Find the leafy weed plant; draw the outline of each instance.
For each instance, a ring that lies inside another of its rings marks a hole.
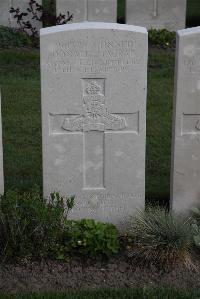
[[[150,29],[148,32],[149,37],[149,41],[152,46],[154,46],[166,49],[169,48],[175,48],[176,38],[176,33],[174,32],[169,31],[165,29]]]
[[[108,257],[112,255],[117,253],[119,249],[119,245],[118,232],[114,225],[100,222],[90,219],[84,219],[77,221],[67,221],[65,225],[65,230],[63,234],[63,239],[61,243],[63,244],[61,256],[65,256],[69,253],[85,255],[92,257],[99,255],[106,256]]]
[[[20,193],[16,191],[9,191],[1,198],[0,205],[0,253],[5,258],[27,258],[29,259],[50,257],[62,233],[63,223],[66,218],[66,210],[68,211],[71,207],[73,202],[73,198],[65,199],[57,193],[52,193],[50,200],[44,200],[37,189],[36,189],[31,192]]]

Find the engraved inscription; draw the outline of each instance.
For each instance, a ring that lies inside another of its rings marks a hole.
[[[75,200],[75,209],[93,209],[99,208],[104,209],[111,208],[115,209],[116,207],[116,202],[121,202],[121,204],[125,203],[125,207],[127,206],[127,202],[130,201],[139,200],[144,197],[144,194],[124,193],[97,193],[93,192],[90,194],[77,194]],[[123,205],[120,207],[124,207]]]
[[[49,53],[46,59],[47,66],[49,71],[56,73],[98,73],[123,72],[127,72],[135,70],[143,64],[143,58],[141,53],[136,52],[136,43],[134,39],[130,39],[118,41],[112,41],[105,39],[96,40],[95,37],[90,40],[86,39],[70,39],[67,41],[59,42],[53,46],[53,49]]]
[[[105,104],[105,97],[103,91],[105,88],[105,79],[103,87],[97,83],[99,81],[91,79],[91,81],[85,80],[87,81],[83,83],[84,87],[83,95],[84,111],[83,115],[80,115],[73,118],[66,118],[63,123],[62,128],[68,131],[100,131],[104,132],[106,130],[124,130],[127,126],[125,118],[114,115],[109,112]],[[101,80],[103,79],[98,79]]]

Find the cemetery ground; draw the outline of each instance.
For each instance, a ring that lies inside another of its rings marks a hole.
[[[12,295],[5,295],[0,298],[3,299],[103,299],[101,298],[110,299],[139,299],[137,298],[144,299],[153,299],[157,298],[168,299],[195,299],[199,298],[199,291],[184,292],[178,291],[171,289],[163,289],[161,288],[157,290],[151,289],[150,290],[137,288],[139,289],[134,289],[136,290],[130,289],[112,290],[90,291],[80,291],[79,294],[74,292],[70,292],[58,294],[41,294],[17,295],[10,296]]]
[[[6,254],[2,255],[0,266],[0,293],[4,294],[0,298],[4,299],[13,297],[5,294],[30,293],[26,295],[12,295],[15,299],[31,298],[35,299],[46,298],[142,298],[199,298],[200,281],[199,276],[200,267],[199,248],[200,232],[193,236],[186,223],[166,217],[159,212],[155,218],[150,214],[147,224],[152,224],[153,231],[145,231],[139,221],[139,235],[151,234],[150,243],[145,245],[150,245],[150,250],[146,252],[151,258],[141,261],[136,247],[132,248],[133,241],[129,235],[119,239],[114,228],[102,224],[84,221],[78,224],[80,229],[68,247],[68,242],[58,248],[54,243],[53,256],[48,257],[48,242],[43,244],[43,240],[34,239],[36,243],[29,236],[30,229],[19,231],[26,222],[31,226],[38,225],[37,221],[43,212],[48,212],[40,202],[42,191],[42,155],[40,79],[39,50],[31,47],[19,47],[28,42],[25,37],[21,38],[15,35],[10,36],[8,31],[2,34],[0,29],[0,42],[3,42],[5,47],[0,47],[0,82],[2,99],[5,191],[19,189],[18,193],[9,191],[5,198],[8,221],[10,216],[16,222],[11,223],[12,239],[5,233],[9,245],[5,248]],[[157,40],[157,45],[164,43],[164,48],[151,46],[149,50],[148,78],[147,126],[146,185],[146,202],[152,204],[158,203],[167,208],[169,204],[172,118],[172,106],[174,82],[174,70],[175,54],[174,47],[169,47],[165,31],[164,39]],[[61,226],[55,227],[50,214],[45,216],[46,234],[52,237],[51,233],[58,232]],[[172,259],[166,252],[159,240],[163,236],[172,253]],[[87,240],[89,248],[81,243],[79,233],[83,234],[85,229],[88,235]],[[105,255],[98,254],[93,257],[85,252],[94,253],[96,249]],[[34,185],[38,185],[36,193],[22,193],[31,191]],[[159,230],[154,234],[157,223],[165,226]],[[20,216],[23,221],[16,230],[16,224]],[[94,247],[95,239],[101,244],[100,249]],[[157,250],[151,246],[152,239],[157,243]],[[156,32],[151,32],[151,38],[156,40]],[[18,215],[18,202],[23,203]],[[59,209],[50,209],[51,213],[57,213]],[[200,211],[196,210],[198,225]],[[104,232],[108,229],[112,230],[109,236]],[[190,9],[191,15],[196,13],[196,9]],[[63,294],[53,294],[48,292],[66,292]],[[38,291],[39,295],[29,295]],[[2,247],[0,238],[0,249],[2,254]],[[37,219],[30,220],[32,216]],[[100,230],[99,238],[97,231]],[[71,250],[73,254],[68,254]]]
[[[125,288],[135,288],[131,290],[113,291],[112,296],[109,292],[103,297],[116,298],[133,298],[142,295],[146,298],[154,298],[156,293],[148,287],[169,287],[186,290],[180,291],[163,289],[159,290],[161,298],[171,298],[172,291],[174,298],[197,298],[195,293],[187,293],[186,289],[199,288],[200,284],[199,276],[200,266],[198,251],[193,254],[194,268],[190,269],[181,264],[173,269],[146,265],[128,258],[121,249],[117,255],[109,258],[88,258],[81,256],[58,260],[31,261],[28,257],[13,262],[4,260],[0,267],[0,291],[4,293],[29,292],[46,292],[63,291],[70,289]],[[42,169],[41,136],[40,79],[39,50],[28,47],[24,48],[0,49],[0,78],[2,94],[3,136],[4,150],[5,190],[17,189],[21,192],[30,190],[36,184],[42,192]],[[171,49],[164,49],[152,47],[149,52],[147,123],[146,196],[148,203],[158,202],[167,206],[169,201],[170,161],[172,108],[175,50]],[[76,293],[74,298],[91,298],[101,298],[101,291],[94,293]]]

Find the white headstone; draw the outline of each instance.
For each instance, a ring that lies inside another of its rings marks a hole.
[[[153,28],[158,29],[165,28],[171,31],[176,31],[180,29],[184,29],[186,20],[186,4],[187,0],[126,0],[126,23],[136,25],[143,26],[149,29]]]
[[[3,195],[4,193],[4,178],[3,161],[3,146],[2,137],[3,139],[2,134],[2,124],[1,107],[1,90],[0,93],[0,195]]]
[[[57,191],[61,194],[70,196],[75,195],[75,207],[71,214],[71,218],[92,218],[103,221],[112,222],[121,228],[138,207],[144,207],[145,197],[145,157],[146,111],[147,68],[148,36],[145,28],[107,23],[93,23],[85,22],[81,23],[52,27],[41,30],[41,57],[42,99],[43,155],[43,178],[44,196],[48,197],[51,192]]]
[[[33,26],[39,31],[42,26],[42,22],[40,22],[36,20],[32,19],[32,14],[27,12],[27,8],[29,8],[29,4],[30,0],[7,0],[11,2],[11,7],[18,8],[19,8],[21,12],[25,12],[29,14],[25,17],[24,16],[24,21],[30,21]],[[15,28],[19,28],[19,26],[16,21],[13,14],[11,14],[10,17],[10,21],[11,27]],[[42,0],[37,0],[37,3],[40,5],[42,5]],[[38,14],[39,16],[39,13]]]
[[[61,13],[65,15],[67,15],[68,10],[72,15],[73,13],[73,22],[77,23],[78,22],[89,21],[100,22],[98,21],[105,22],[116,22],[117,20],[117,0],[56,0],[56,4],[57,16]]]
[[[174,115],[173,136],[172,159],[172,171],[171,178],[172,182],[171,191],[172,209],[183,212],[188,211],[193,207],[200,205],[200,121],[200,27],[178,31],[177,38],[177,50],[176,73],[176,79],[175,83],[176,87],[174,101]]]
[[[0,0],[0,25],[7,26],[7,27],[10,26],[10,12],[9,14],[10,8],[10,0]]]

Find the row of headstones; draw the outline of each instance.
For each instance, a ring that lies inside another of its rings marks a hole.
[[[41,30],[41,72],[42,106],[43,164],[43,184],[44,196],[48,197],[51,192],[56,191],[63,195],[70,196],[75,195],[75,206],[70,216],[74,218],[91,218],[114,223],[121,229],[138,208],[144,208],[145,202],[145,157],[146,123],[147,66],[148,46],[148,36],[145,28],[126,25],[84,22],[80,23],[46,28]],[[200,27],[178,31],[178,35],[174,107],[174,127],[172,155],[171,196],[172,210],[186,212],[200,203],[200,47]],[[0,180],[3,189],[3,172],[1,167]],[[2,167],[2,155],[0,158]]]
[[[165,28],[174,31],[185,28],[186,14],[186,0],[126,0],[126,23],[141,26],[148,28]],[[56,0],[56,5],[57,15],[61,14],[67,15],[68,10],[73,16],[73,22],[93,21],[110,22],[117,22],[117,0]],[[25,12],[29,1],[30,0],[0,0],[0,24],[8,26],[16,27],[16,21],[9,13],[10,7],[18,7]],[[36,27],[40,29],[41,24],[35,22]],[[38,4],[42,4],[42,0],[37,0]]]
[[[126,23],[145,27],[149,29],[152,28],[160,29],[161,28],[165,28],[172,31],[176,31],[180,29],[184,29],[186,20],[186,4],[187,0],[126,0]],[[57,0],[57,13],[61,12],[66,14],[68,9],[74,16],[74,22],[92,21],[113,22],[117,22],[117,0]]]

